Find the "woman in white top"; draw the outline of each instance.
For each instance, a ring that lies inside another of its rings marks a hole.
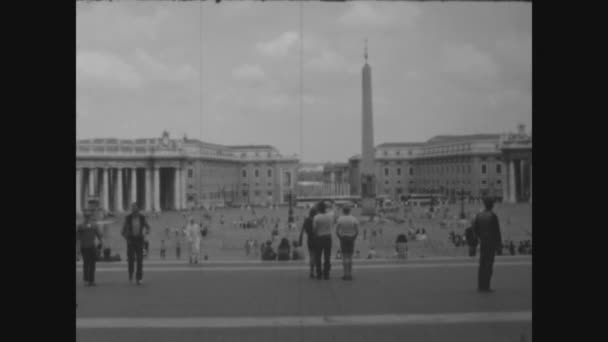
[[[200,231],[200,226],[195,222],[194,218],[190,217],[189,219],[189,223],[186,227],[185,231],[189,244],[189,250],[190,254],[189,261],[190,264],[197,264],[199,259],[200,253],[200,246],[202,238]]]

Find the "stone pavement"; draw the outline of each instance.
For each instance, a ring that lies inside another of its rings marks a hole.
[[[497,257],[492,287],[498,291],[489,295],[476,293],[477,260],[468,258],[441,258],[401,262],[392,260],[359,261],[354,266],[355,281],[341,281],[341,264],[333,262],[331,280],[309,280],[306,267],[302,262],[280,262],[224,261],[192,266],[183,263],[151,261],[144,268],[144,286],[128,284],[125,263],[98,264],[97,287],[90,288],[82,286],[80,266],[77,266],[76,284],[78,308],[76,324],[79,341],[322,341],[522,341],[531,341],[531,257]]]

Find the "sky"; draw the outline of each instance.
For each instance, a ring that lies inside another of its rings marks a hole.
[[[124,2],[78,2],[76,16],[77,73],[76,116],[77,138],[119,138],[126,139],[159,137],[166,129],[175,138],[187,137],[224,145],[263,144],[273,145],[284,155],[299,154],[304,162],[343,162],[361,151],[361,70],[364,64],[364,40],[368,40],[369,63],[371,67],[375,143],[425,141],[436,135],[514,132],[521,122],[530,133],[532,117],[532,63],[531,4],[519,2],[379,2],[354,1],[345,3],[239,1],[214,3],[160,1]],[[300,32],[300,8],[303,21]]]

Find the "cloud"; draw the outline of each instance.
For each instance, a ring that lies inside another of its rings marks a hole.
[[[311,69],[324,72],[345,72],[354,73],[358,72],[360,66],[350,62],[344,57],[333,50],[329,48],[323,48],[317,56],[305,63],[304,68]]]
[[[495,61],[487,54],[479,50],[470,44],[449,44],[444,46],[441,60],[441,70],[446,73],[473,80],[484,80],[493,79],[497,77],[499,73],[499,67]]]
[[[232,77],[238,80],[252,81],[261,80],[265,78],[265,73],[259,65],[253,65],[245,64],[247,65],[242,65],[232,70]]]
[[[353,2],[345,13],[338,18],[338,23],[349,28],[367,28],[382,29],[394,27],[396,25],[412,25],[422,12],[418,6],[411,4],[394,4],[396,3],[385,4],[366,2]]]
[[[116,55],[111,53],[96,51],[84,51],[77,54],[77,79],[79,83],[89,81],[114,86],[120,86],[129,89],[136,89],[142,86],[143,81],[141,76],[134,67]]]
[[[139,8],[145,9],[151,6],[153,7],[150,15],[135,15],[128,10],[133,4],[125,3],[114,3],[109,5],[105,3],[85,3],[79,2],[76,19],[77,32],[85,33],[87,42],[91,42],[96,41],[108,43],[115,43],[118,38],[122,43],[126,42],[146,40],[150,41],[156,40],[163,25],[169,16],[168,10],[153,3],[142,4],[142,3],[135,4]]]
[[[135,54],[139,66],[141,66],[142,72],[145,76],[151,80],[175,82],[182,82],[196,79],[198,75],[193,67],[187,64],[180,65],[175,67],[163,63],[142,49],[137,49]]]
[[[265,56],[276,58],[278,58],[286,56],[292,46],[299,40],[297,32],[288,31],[290,32],[285,32],[278,37],[270,41],[256,44],[256,48],[259,53]]]

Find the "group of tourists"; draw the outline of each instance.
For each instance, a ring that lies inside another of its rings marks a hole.
[[[309,251],[310,261],[310,278],[323,279],[330,279],[332,236],[332,232],[335,232],[340,242],[340,249],[343,265],[344,274],[342,280],[352,280],[352,263],[355,241],[359,233],[359,223],[357,219],[349,213],[351,208],[347,206],[343,207],[343,214],[338,217],[333,213],[327,211],[327,206],[325,202],[319,202],[316,206],[311,209],[308,216],[303,223],[299,241],[299,245],[302,245],[303,234],[306,233],[307,237],[307,246]]]
[[[129,282],[132,282],[134,274],[137,285],[142,284],[143,274],[143,266],[144,250],[146,242],[146,235],[150,233],[150,228],[144,215],[140,213],[139,208],[136,204],[133,204],[131,213],[126,217],[121,233],[126,242],[127,248],[128,274]],[[96,210],[96,202],[91,201],[89,207],[84,210],[84,218],[83,223],[77,226],[77,240],[80,244],[81,254],[83,258],[83,279],[86,286],[95,286],[96,250],[96,246],[100,245],[103,238],[101,227],[95,219],[94,214]]]

